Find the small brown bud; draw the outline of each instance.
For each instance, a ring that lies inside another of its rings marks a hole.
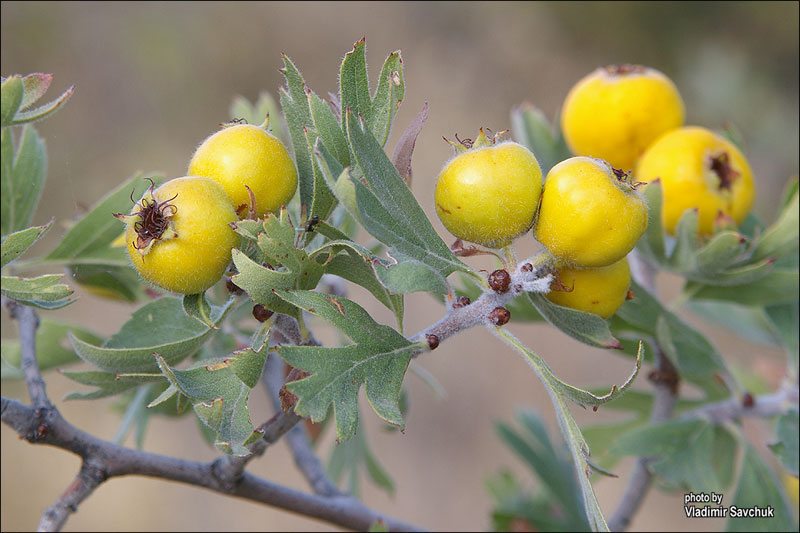
[[[742,400],[742,404],[744,408],[748,408],[748,409],[753,407],[755,403],[755,398],[748,392],[747,392],[743,395]]]
[[[426,337],[429,347],[432,350],[436,349],[439,345],[439,337],[433,334],[427,334]]]
[[[506,293],[509,289],[511,278],[508,272],[502,268],[491,273],[488,278],[489,285],[494,291],[501,294]]]
[[[503,307],[496,307],[489,315],[489,319],[491,323],[497,326],[501,326],[509,322],[511,315],[509,311]]]
[[[533,265],[530,263],[525,263],[519,268],[524,272],[532,272],[533,270]]]
[[[260,322],[265,322],[273,315],[273,311],[266,309],[265,305],[259,304],[255,304],[252,311],[254,317]]]
[[[228,291],[233,294],[237,295],[241,295],[244,294],[244,291],[234,283],[230,277],[228,277],[225,284]]]
[[[626,294],[626,300],[630,300],[634,299],[635,295],[634,291],[630,289],[629,289]]]
[[[467,306],[471,304],[471,299],[466,296],[460,296],[452,306],[454,309],[458,308],[462,308]]]

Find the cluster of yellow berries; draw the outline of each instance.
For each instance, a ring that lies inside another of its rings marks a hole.
[[[130,215],[120,216],[128,225],[126,232],[127,250],[134,266],[144,280],[172,292],[191,294],[203,292],[221,279],[231,260],[231,250],[239,245],[239,238],[230,224],[248,216],[262,217],[288,203],[297,189],[297,173],[293,162],[283,144],[262,127],[246,124],[226,126],[203,141],[191,159],[186,176],[170,180],[155,189],[151,188],[134,207]]]
[[[575,85],[568,94],[562,110],[561,125],[563,136],[575,156],[559,163],[549,171],[542,186],[542,173],[533,153],[513,142],[477,146],[449,162],[440,174],[435,191],[435,209],[445,227],[458,238],[495,248],[504,246],[533,227],[534,236],[553,255],[560,278],[547,298],[558,304],[609,317],[621,306],[629,292],[630,274],[626,257],[647,228],[648,207],[638,187],[658,179],[663,187],[662,225],[672,235],[684,210],[697,208],[700,234],[711,235],[719,221],[742,222],[752,206],[754,194],[753,174],[744,156],[732,143],[705,128],[684,126],[684,104],[674,84],[660,72],[642,66],[624,65],[597,69]]]

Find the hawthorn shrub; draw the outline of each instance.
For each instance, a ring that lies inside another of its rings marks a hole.
[[[55,445],[82,456],[82,469],[70,489],[45,511],[39,528],[59,529],[80,502],[109,477],[139,474],[194,484],[360,530],[406,530],[417,527],[365,507],[357,500],[356,473],[363,468],[374,485],[392,490],[392,479],[359,426],[362,385],[372,411],[390,427],[402,429],[408,403],[403,379],[416,358],[447,349],[448,337],[481,326],[527,362],[549,394],[561,436],[549,436],[541,418],[529,411],[519,411],[516,426],[499,423],[498,435],[538,477],[544,490],[529,491],[526,478],[503,471],[486,480],[496,530],[624,530],[654,480],[660,489],[701,496],[700,504],[687,497],[687,515],[727,508],[728,528],[737,530],[795,530],[798,469],[798,180],[789,182],[772,221],[747,212],[757,189],[758,169],[751,170],[731,131],[703,133],[706,144],[654,154],[660,141],[683,126],[683,104],[676,88],[661,72],[626,64],[597,70],[570,93],[566,137],[531,103],[513,108],[510,131],[453,141],[454,159],[445,165],[437,185],[435,211],[457,238],[448,245],[434,229],[412,191],[412,154],[428,113],[427,104],[401,135],[392,156],[383,151],[406,91],[400,52],[391,52],[379,72],[377,86],[370,90],[363,38],[343,57],[338,92],[324,99],[306,85],[298,67],[284,54],[279,105],[266,92],[254,103],[238,98],[231,107],[231,121],[202,143],[187,169],[188,178],[150,173],[129,177],[91,207],[44,257],[21,258],[53,224],[30,226],[46,181],[46,147],[31,123],[50,117],[73,93],[34,108],[53,78],[45,73],[2,78],[2,302],[19,324],[19,340],[3,342],[2,379],[25,379],[32,405],[2,397],[2,420],[30,442]],[[98,439],[73,427],[61,415],[44,390],[52,370],[84,387],[65,400],[93,400],[117,395],[124,409],[120,434],[135,428],[139,448],[151,416],[192,416],[220,457],[209,464],[146,453]],[[586,390],[560,380],[547,365],[548,355],[526,346],[504,326],[541,321],[590,346],[630,358],[630,376],[601,390]],[[777,390],[754,396],[709,339],[676,313],[684,308],[741,334],[786,348],[785,380]],[[138,305],[116,335],[102,339],[89,330],[47,319],[47,311],[74,303],[73,289],[63,282],[64,272],[25,277],[26,269],[66,270],[68,280],[100,297],[120,299]],[[246,465],[284,435],[314,494],[277,486],[247,473]],[[591,483],[626,456],[638,457],[629,487],[618,509],[604,514]],[[426,291],[442,302],[442,318],[413,335],[403,331],[404,295]],[[774,420],[770,457],[763,457],[739,425],[741,417],[756,416]],[[361,305],[346,296],[347,283],[363,286],[396,319],[394,326],[377,323]],[[622,422],[579,428],[569,408],[602,406],[628,415]],[[278,413],[268,421],[251,420],[248,403],[253,387],[266,386]],[[684,280],[682,291],[668,303],[656,293],[655,275],[668,271]],[[335,431],[337,444],[325,469],[310,447],[320,431]],[[320,320],[343,333],[341,346],[321,346],[312,332]],[[536,237],[542,246],[529,258],[517,258],[515,241]],[[470,257],[491,254],[497,265],[491,274],[470,266]],[[629,169],[596,158],[600,153],[625,154],[619,157]],[[778,477],[794,484],[795,512]],[[702,495],[725,494],[722,505],[702,501]],[[652,393],[633,386],[644,378],[653,382]],[[669,107],[649,92],[668,90]],[[338,487],[350,476],[350,495]]]

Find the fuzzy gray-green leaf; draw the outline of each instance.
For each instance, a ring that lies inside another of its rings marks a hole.
[[[1,133],[2,157],[0,183],[0,204],[2,208],[0,214],[0,232],[4,235],[26,228],[30,225],[45,183],[47,163],[45,145],[44,141],[39,137],[33,127],[27,125],[21,130],[20,139],[15,151],[12,131],[6,127]]]
[[[0,115],[2,127],[10,126],[23,100],[24,92],[24,84],[22,79],[18,76],[12,76],[3,79],[0,89]]]
[[[619,340],[615,338],[610,329],[607,321],[598,315],[569,308],[555,304],[539,293],[530,293],[529,297],[534,306],[541,316],[552,325],[566,334],[588,345],[604,348],[617,348],[621,347]]]
[[[365,384],[367,399],[377,414],[386,422],[403,427],[403,418],[399,403],[402,381],[413,351],[418,347],[392,328],[376,323],[363,308],[351,300],[310,291],[276,291],[279,296],[299,308],[328,320],[352,340],[354,344],[337,348],[327,348],[311,346],[281,346],[278,353],[292,366],[311,373],[309,377],[289,384],[287,388],[299,398],[294,411],[316,422],[326,418],[330,405],[334,408],[338,441],[345,441],[355,433],[358,422],[358,394],[361,384]]]
[[[457,270],[467,271],[468,267],[457,258],[437,234],[408,187],[380,146],[361,120],[351,113],[346,113],[348,137],[358,164],[363,172],[366,184],[358,180],[351,180],[355,187],[359,213],[366,229],[374,236],[401,255],[424,263],[444,277]]]
[[[195,353],[215,331],[193,318],[185,315],[180,298],[162,297],[139,308],[119,331],[101,346],[82,341],[71,334],[70,339],[77,354],[85,361],[103,370],[116,373],[149,372],[158,372],[158,367],[152,353],[157,353],[166,360],[168,364],[176,364]],[[230,310],[233,300],[229,300],[223,307],[213,309],[211,317],[216,322]]]
[[[59,283],[63,276],[59,274],[52,274],[29,278],[6,276],[0,277],[0,292],[8,298],[21,303],[48,310],[57,309],[70,304],[76,300],[68,298],[74,293],[67,285]]]
[[[12,233],[3,238],[2,244],[0,244],[0,268],[2,268],[25,252],[31,246],[48,230],[52,223],[52,219],[48,224],[41,226],[35,226]]]

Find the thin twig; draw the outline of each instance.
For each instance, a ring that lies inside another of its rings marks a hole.
[[[170,480],[206,488],[218,492],[270,505],[351,529],[366,530],[377,520],[383,520],[391,531],[422,531],[418,527],[384,515],[368,508],[350,496],[326,497],[308,494],[272,483],[246,472],[233,484],[227,479],[220,479],[221,471],[213,466],[215,462],[203,463],[126,448],[97,438],[76,428],[63,419],[57,409],[42,410],[27,406],[16,400],[2,397],[1,403],[2,421],[14,429],[23,438],[33,443],[52,445],[75,453],[95,468],[94,479],[106,479],[128,475],[139,475]],[[71,510],[94,489],[85,481],[86,488],[79,487],[62,495],[64,506]],[[46,432],[40,429],[46,424]]]
[[[51,403],[46,392],[46,385],[41,375],[36,356],[36,332],[40,323],[35,308],[20,304],[12,300],[2,297],[2,303],[8,310],[11,317],[16,319],[18,324],[21,354],[21,368],[24,374],[24,378],[31,400],[31,404],[38,408],[51,408]]]
[[[94,467],[84,461],[77,476],[55,503],[44,512],[37,530],[43,532],[60,531],[71,513],[76,512],[79,504],[93,492],[106,478],[105,474],[102,469]]]
[[[459,332],[481,324],[490,324],[490,315],[496,308],[505,306],[512,300],[524,292],[546,292],[549,288],[552,278],[551,270],[545,266],[533,267],[528,260],[522,262],[518,268],[510,273],[510,280],[507,292],[497,292],[490,290],[483,293],[478,299],[463,307],[454,307],[451,301],[448,305],[448,312],[436,323],[427,327],[410,338],[411,342],[421,342],[433,334],[441,342]],[[422,352],[416,352],[415,357]]]
[[[787,381],[777,392],[753,397],[751,396],[747,399],[734,397],[721,401],[704,405],[681,414],[680,419],[690,419],[697,418],[707,420],[713,424],[718,425],[745,417],[770,418],[785,413],[791,406],[798,407],[798,383],[791,384]]]

